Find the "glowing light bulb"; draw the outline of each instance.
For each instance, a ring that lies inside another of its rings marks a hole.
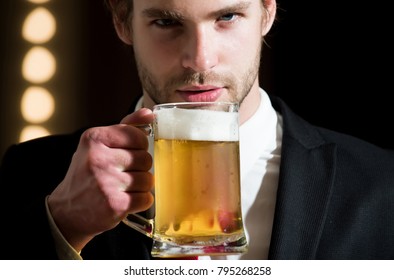
[[[31,125],[24,127],[20,135],[19,141],[22,142],[37,138],[45,136],[50,135],[50,132],[45,128],[41,126]]]
[[[24,59],[22,65],[22,74],[25,79],[30,82],[37,83],[42,83],[47,81],[52,78],[56,70],[56,61],[54,57],[50,51],[43,47],[36,46],[29,50]]]
[[[23,25],[22,30],[22,35],[24,39],[32,43],[38,44],[47,42],[53,37],[56,31],[56,21],[53,15],[45,8],[40,7],[33,10],[26,18]]]
[[[35,4],[40,4],[45,3],[51,1],[49,0],[29,0],[27,1]]]
[[[55,102],[53,97],[50,92],[45,89],[41,87],[29,87],[24,93],[21,102],[21,111],[23,116],[26,121],[33,123],[39,123],[47,121],[53,114],[55,109]]]

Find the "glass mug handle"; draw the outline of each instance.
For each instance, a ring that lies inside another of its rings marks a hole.
[[[123,223],[137,231],[151,238],[153,238],[154,219],[149,219],[142,216],[138,214],[128,214],[127,217],[122,220]],[[132,126],[138,128],[144,132],[147,136],[153,136],[153,128],[151,124],[133,124]],[[148,215],[152,216],[151,213],[148,213],[152,208],[148,210],[145,212],[149,214]]]
[[[138,214],[128,214],[128,216],[122,220],[123,223],[137,231],[151,238],[153,238],[153,234],[154,220],[152,219],[147,219]]]

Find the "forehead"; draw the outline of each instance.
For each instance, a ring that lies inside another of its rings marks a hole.
[[[148,0],[134,0],[134,7],[133,9],[134,15],[151,16],[155,16],[152,14],[162,11],[167,11],[179,13],[186,17],[195,17],[210,14],[221,11],[244,10],[257,8],[257,6],[261,5],[261,0]]]

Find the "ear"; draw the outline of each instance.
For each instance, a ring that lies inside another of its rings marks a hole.
[[[106,3],[112,14],[113,22],[116,31],[118,36],[125,44],[132,45],[132,34],[131,30],[132,30],[129,20],[130,17],[129,12],[127,8],[127,3],[124,2],[119,0],[107,0]]]
[[[262,24],[263,24],[262,29],[262,36],[264,36],[268,33],[272,26],[276,17],[276,0],[262,0],[263,2],[264,10],[263,12],[265,13],[264,18]]]
[[[128,45],[132,45],[133,44],[132,39],[132,31],[131,26],[128,25],[127,21],[125,22],[119,22],[119,21],[115,16],[113,19],[115,29],[119,38],[126,44]]]

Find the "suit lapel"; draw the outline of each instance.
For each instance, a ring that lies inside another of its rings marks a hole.
[[[329,205],[332,187],[334,182],[335,174],[336,146],[323,140],[317,130],[306,123],[290,111],[281,101],[274,98],[273,103],[276,110],[280,111],[283,117],[283,134],[281,163],[274,221],[269,254],[269,259],[314,259],[325,223],[326,213]]]

